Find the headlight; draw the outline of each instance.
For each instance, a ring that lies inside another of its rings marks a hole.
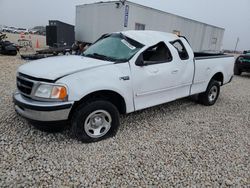
[[[35,97],[37,97],[47,99],[53,99],[62,100],[66,100],[67,96],[67,90],[65,86],[56,85],[42,84],[40,85],[39,85],[35,92]]]

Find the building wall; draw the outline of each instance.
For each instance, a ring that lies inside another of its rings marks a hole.
[[[145,24],[145,30],[155,30],[173,33],[175,31],[179,31],[181,35],[185,36],[189,41],[194,51],[220,51],[222,46],[222,41],[224,33],[224,29],[213,26],[203,23],[185,18],[175,15],[143,6],[128,2],[129,8],[130,6],[129,13],[129,21],[128,28],[124,28],[124,30],[135,29],[135,23]]]
[[[121,31],[123,28],[123,18],[124,6],[117,8],[115,3],[104,3],[100,4],[94,4],[77,6],[76,9],[76,40],[81,41],[92,43],[95,41],[104,34],[108,33]]]
[[[78,6],[76,10],[76,40],[78,40],[92,43],[102,35],[102,34],[124,30],[132,30],[136,29],[136,23],[138,29],[138,24],[144,24],[146,30],[155,30],[173,33],[175,31],[186,37],[189,41],[194,51],[219,51],[222,45],[221,45],[224,33],[224,29],[220,28],[196,21],[192,20],[168,13],[147,7],[130,2],[126,2],[126,5],[117,7],[115,2],[109,2],[105,3],[100,3]],[[125,8],[127,4],[129,7],[128,23],[127,27],[124,26],[125,18]]]

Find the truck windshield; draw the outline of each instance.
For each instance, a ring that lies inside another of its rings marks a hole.
[[[138,42],[131,39],[125,36],[120,33],[121,34],[116,33],[118,34],[113,34],[105,36],[100,39],[88,48],[83,54],[83,56],[109,61],[116,62],[126,62],[130,60],[143,46],[143,45]]]

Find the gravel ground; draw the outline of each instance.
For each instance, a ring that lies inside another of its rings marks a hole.
[[[51,134],[39,131],[14,112],[11,95],[15,88],[15,73],[18,66],[24,63],[19,57],[10,57],[0,56],[0,162],[0,187],[71,187],[75,186],[86,187],[168,187],[172,186],[177,187],[250,187],[250,75],[246,74],[240,77],[235,77],[232,83],[222,88],[222,92],[217,104],[211,107],[205,107],[186,99],[180,100],[167,104],[152,108],[122,117],[122,124],[116,137],[100,142],[92,144],[83,144],[71,138],[68,130],[58,133]]]

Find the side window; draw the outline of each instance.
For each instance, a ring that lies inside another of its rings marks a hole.
[[[161,42],[156,45],[149,48],[145,51],[143,53],[143,58],[144,64],[152,64],[163,63],[172,61],[172,56],[168,48],[164,42]]]
[[[145,26],[146,28],[145,24],[137,23],[135,23],[135,30],[145,30]]]
[[[187,60],[189,57],[188,53],[182,42],[179,40],[177,40],[170,43],[175,47],[178,52],[179,56],[181,60]]]

